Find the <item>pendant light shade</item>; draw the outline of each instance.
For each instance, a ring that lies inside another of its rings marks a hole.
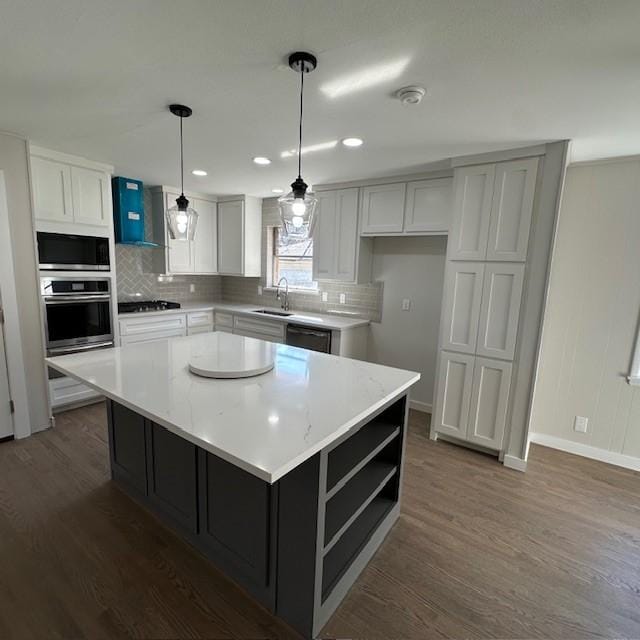
[[[300,74],[300,105],[298,159],[298,175],[296,179],[291,185],[291,191],[278,199],[283,234],[294,239],[303,239],[311,237],[315,228],[317,199],[313,194],[308,192],[308,187],[301,175],[301,159],[302,139],[304,75],[314,70],[317,65],[317,60],[312,54],[305,52],[294,52],[289,57],[289,65],[291,69]]]
[[[181,194],[176,200],[176,204],[166,210],[166,219],[169,232],[170,238],[174,240],[194,240],[198,218],[197,212],[189,206],[189,200],[185,197],[183,185],[184,180],[183,155],[183,118],[191,116],[192,112],[191,108],[183,105],[172,104],[168,107],[172,113],[180,118],[180,161],[181,183]]]

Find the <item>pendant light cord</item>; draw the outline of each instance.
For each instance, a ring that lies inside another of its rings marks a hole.
[[[298,165],[298,178],[301,179],[301,149],[302,143],[303,121],[303,101],[304,79],[304,61],[301,64],[301,75],[300,98],[300,107],[299,130],[299,142]]]
[[[183,118],[184,117],[180,116],[180,159],[181,181],[181,194],[184,195],[184,179],[183,156]]]

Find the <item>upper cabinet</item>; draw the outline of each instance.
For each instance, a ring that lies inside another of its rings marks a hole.
[[[482,260],[523,262],[526,258],[538,165],[538,158],[532,158],[488,165],[479,165],[457,169],[455,173],[452,229],[449,240],[448,257],[452,260]]]
[[[259,277],[261,273],[262,205],[261,199],[247,196],[242,199],[218,203],[217,229],[218,233],[218,272],[223,275],[235,275],[249,277]]]
[[[313,279],[321,281],[357,282],[369,282],[371,274],[371,255],[369,239],[360,239],[358,235],[358,202],[359,190],[355,188],[318,192],[317,226],[314,231],[313,242]]]
[[[452,207],[452,178],[437,178],[408,182],[362,187],[361,192],[361,234],[373,236],[386,235],[432,235],[448,233]]]
[[[196,233],[193,243],[193,250],[194,254],[193,259],[195,273],[217,273],[218,269],[217,253],[218,249],[217,244],[217,207],[215,202],[194,198],[192,202],[192,205],[199,215]]]
[[[109,172],[92,166],[80,166],[81,159],[77,159],[77,164],[73,164],[73,159],[57,159],[62,155],[32,147],[31,160],[31,172],[34,212],[36,222],[68,224],[93,227],[110,227],[112,219],[111,189]]]

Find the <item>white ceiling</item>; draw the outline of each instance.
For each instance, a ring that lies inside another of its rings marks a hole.
[[[207,178],[186,177],[186,188],[206,192],[269,195],[272,187],[286,187],[294,179],[296,158],[280,159],[280,152],[296,145],[298,78],[282,62],[290,51],[302,48],[318,54],[319,66],[306,82],[305,143],[314,144],[353,135],[366,139],[361,149],[340,148],[304,155],[303,174],[310,184],[413,171],[427,163],[454,156],[566,138],[574,139],[573,160],[640,153],[640,0],[441,0],[177,0],[3,0],[0,15],[0,129],[26,136],[40,145],[114,164],[118,174],[140,178],[150,184],[177,184],[177,120],[165,109],[168,102],[182,102],[194,108],[194,116],[185,123],[186,169],[202,168],[210,172]],[[325,89],[353,78],[368,78],[379,66],[399,66],[406,65],[400,76],[330,98]],[[391,96],[395,89],[414,83],[425,85],[429,93],[419,106],[406,108]],[[274,161],[268,168],[252,165],[252,156],[267,155]]]

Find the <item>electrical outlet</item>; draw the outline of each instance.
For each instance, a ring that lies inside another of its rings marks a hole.
[[[195,293],[195,285],[194,283],[190,283],[189,288],[190,293]]]
[[[322,303],[323,302],[328,302],[328,292],[324,291],[321,294]]]
[[[339,300],[340,304],[346,304],[346,294],[344,293],[340,293],[339,296]]]
[[[409,311],[411,307],[411,300],[407,298],[406,298],[402,300],[402,310],[405,311]]]
[[[579,416],[575,416],[574,423],[574,429],[576,432],[587,433],[588,421],[588,417]]]
[[[257,288],[258,290],[258,295],[261,296],[263,295],[263,287],[260,285],[259,284]]]

